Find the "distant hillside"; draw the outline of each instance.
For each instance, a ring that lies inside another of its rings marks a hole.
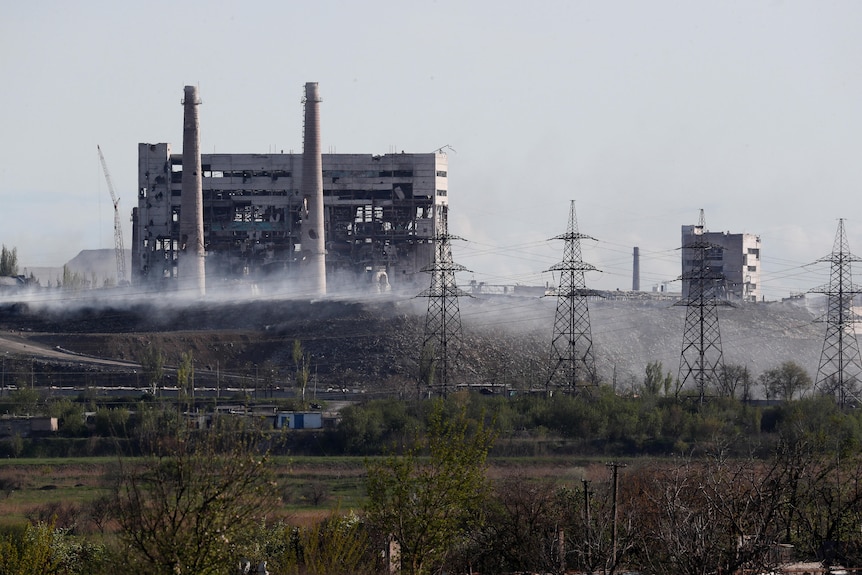
[[[643,381],[646,363],[660,360],[664,369],[676,376],[679,368],[686,308],[673,306],[673,301],[645,299],[601,299],[590,301],[589,310],[594,351],[601,380],[610,383],[614,382],[621,391]],[[753,377],[786,361],[793,361],[804,367],[813,378],[817,372],[826,326],[816,320],[824,313],[819,308],[819,300],[810,298],[783,302],[748,304],[736,307],[723,307],[718,311],[724,363],[747,366]],[[506,362],[500,355],[519,356],[520,360],[536,360],[536,369],[544,371],[553,330],[556,297],[535,299],[509,298],[469,299],[461,305],[462,319],[468,344],[466,353],[475,363]],[[475,339],[484,340],[477,346]]]
[[[0,309],[0,328],[42,335],[41,342],[97,357],[130,359],[136,357],[144,345],[156,344],[173,361],[188,350],[201,365],[236,371],[270,363],[287,374],[295,370],[291,353],[294,340],[300,339],[324,385],[376,388],[397,377],[402,382],[412,381],[417,372],[427,303],[420,298],[351,300],[325,299],[315,301],[254,299],[229,301],[173,302],[143,298],[126,301],[113,297],[106,301],[79,299],[43,304],[14,304]],[[464,346],[455,370],[462,381],[514,385],[545,381],[556,305],[556,298],[489,297],[464,298],[460,303]],[[600,299],[589,302],[594,348],[601,380],[624,392],[643,382],[646,364],[657,361],[675,377],[678,373],[686,308],[673,306],[671,300],[635,299]],[[753,378],[789,360],[800,364],[813,378],[816,374],[825,331],[819,300],[807,298],[785,302],[748,304],[720,309],[719,318],[725,363],[747,366]]]
[[[114,283],[117,273],[115,253],[114,249],[96,249],[94,250],[83,250],[65,264],[71,273],[77,273],[90,282],[95,274],[96,287],[101,287],[107,279]],[[21,271],[28,276],[32,273],[39,281],[42,286],[54,286],[63,276],[63,266],[58,267],[28,267]],[[131,251],[126,249],[127,275],[129,271],[128,264],[131,260]]]

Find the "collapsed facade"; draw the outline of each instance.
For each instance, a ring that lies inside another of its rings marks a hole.
[[[382,155],[354,154],[321,154],[323,184],[323,226],[327,284],[335,289],[360,286],[370,290],[407,289],[416,291],[427,283],[427,275],[419,273],[433,261],[435,236],[445,231],[448,202],[448,161],[444,153],[401,153]],[[200,154],[203,222],[207,285],[244,280],[257,284],[298,277],[308,250],[302,250],[302,222],[309,217],[308,201],[302,193],[303,154]],[[183,155],[174,153],[168,143],[139,144],[138,205],[133,211],[132,280],[139,285],[177,284],[178,259],[183,247],[180,227],[182,206]]]

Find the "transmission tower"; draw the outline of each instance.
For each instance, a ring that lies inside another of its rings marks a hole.
[[[461,240],[458,236],[449,235],[445,212],[443,212],[441,225],[435,229],[441,229],[443,233],[436,233],[433,239],[434,247],[434,259],[431,265],[422,270],[431,274],[431,287],[418,296],[428,298],[428,303],[420,362],[420,384],[428,386],[428,392],[444,396],[453,390],[452,373],[462,346],[462,335],[460,313],[458,298],[466,294],[456,286],[455,272],[468,271],[465,267],[453,262],[450,240]]]
[[[588,271],[599,271],[593,265],[583,262],[580,241],[584,239],[596,240],[595,238],[579,233],[575,209],[575,202],[571,200],[568,225],[566,233],[550,239],[564,240],[564,260],[546,271],[559,272],[560,276],[557,292],[557,304],[551,348],[550,367],[546,385],[550,390],[552,386],[567,389],[574,393],[578,387],[586,384],[595,385],[598,381],[593,350],[587,297],[600,294],[596,291],[586,289],[584,275]]]
[[[826,332],[815,384],[815,388],[822,393],[834,395],[843,408],[849,396],[857,398],[858,386],[862,372],[862,363],[854,326],[859,320],[852,307],[854,297],[862,291],[852,283],[851,262],[857,262],[862,260],[850,253],[844,227],[844,220],[840,219],[831,255],[816,261],[831,263],[830,281],[828,285],[813,289],[808,293],[819,293],[827,296]]]
[[[706,241],[705,215],[701,208],[699,223],[693,227],[693,239],[682,246],[683,273],[679,278],[684,282],[683,297],[674,305],[687,307],[677,387],[677,391],[692,382],[699,393],[699,401],[703,402],[709,383],[717,380],[718,372],[723,363],[717,306],[731,304],[720,296],[726,282],[725,277],[719,266],[712,263],[723,259],[723,247]]]

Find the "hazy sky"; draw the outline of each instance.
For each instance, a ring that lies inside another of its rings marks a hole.
[[[536,284],[554,280],[545,270],[561,259],[563,245],[545,240],[565,231],[569,201],[576,199],[580,231],[598,239],[584,244],[584,259],[604,271],[587,275],[588,286],[602,289],[631,288],[631,247],[640,246],[642,290],[680,276],[680,225],[696,223],[700,208],[705,209],[708,230],[759,233],[763,243],[763,288],[767,298],[778,298],[828,282],[828,266],[802,266],[830,253],[839,217],[845,219],[851,249],[862,255],[862,33],[862,3],[819,0],[807,2],[575,1],[423,1],[195,2],[151,0],[147,2],[45,1],[5,3],[0,21],[0,242],[18,248],[21,266],[61,265],[82,249],[113,247],[113,212],[95,146],[102,146],[121,202],[127,247],[132,243],[129,215],[135,198],[138,142],[181,144],[183,85],[200,86],[202,150],[241,153],[302,150],[302,87],[307,80],[320,82],[323,150],[347,153],[429,152],[449,144],[450,231],[468,240],[453,244],[454,259],[473,271],[460,280]]]

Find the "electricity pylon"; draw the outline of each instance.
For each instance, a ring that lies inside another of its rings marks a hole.
[[[600,295],[598,291],[586,289],[584,274],[588,271],[599,271],[593,265],[583,262],[580,241],[584,239],[596,240],[592,237],[579,233],[575,209],[575,202],[571,201],[568,225],[566,233],[550,239],[564,240],[564,254],[563,261],[551,267],[548,271],[561,273],[557,291],[557,304],[551,348],[550,367],[546,384],[549,390],[554,386],[567,389],[574,393],[579,386],[594,385],[598,383],[592,339],[588,305],[588,296]]]
[[[862,363],[854,326],[859,320],[852,307],[854,297],[862,291],[853,284],[851,272],[851,262],[859,262],[860,258],[850,253],[844,227],[844,220],[840,219],[834,242],[832,254],[816,261],[831,263],[830,280],[828,285],[812,289],[808,293],[819,293],[827,296],[826,333],[814,388],[825,394],[835,395],[839,405],[845,406],[849,395],[857,399],[858,388],[862,371]]]
[[[682,245],[683,274],[678,278],[686,282],[689,290],[683,290],[686,295],[673,305],[687,307],[676,393],[687,384],[693,382],[702,403],[710,383],[716,381],[723,361],[717,306],[730,305],[720,294],[726,282],[725,275],[710,263],[723,258],[723,247],[707,242],[704,236],[706,232],[704,212],[701,208],[699,223],[693,230],[694,240]]]
[[[450,241],[462,238],[448,234],[446,221],[444,213],[441,233],[434,233],[434,261],[422,270],[431,274],[431,287],[418,296],[428,298],[428,303],[420,362],[420,384],[428,386],[428,392],[444,396],[454,389],[452,374],[462,347],[462,335],[460,313],[458,298],[466,294],[456,286],[455,272],[468,271],[465,267],[453,262]]]

